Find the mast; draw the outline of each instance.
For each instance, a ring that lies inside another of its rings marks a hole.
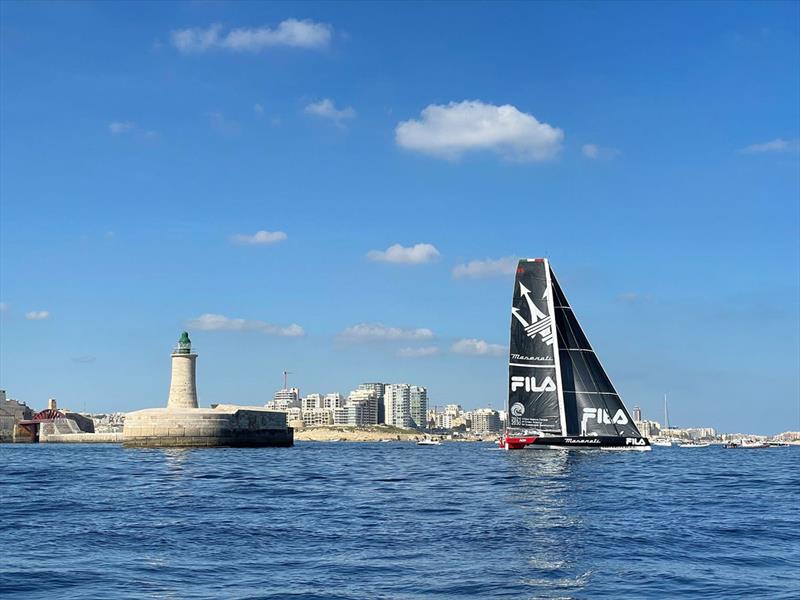
[[[669,430],[669,423],[667,407],[667,395],[665,392],[664,397],[664,407],[665,425],[665,429]]]
[[[558,339],[558,334],[553,335],[553,354],[555,366],[556,380],[559,407],[561,430],[561,435],[567,435],[566,416],[559,352]],[[553,298],[552,284],[549,260],[544,258],[547,287],[547,298],[548,314],[552,316],[554,321],[553,328],[555,331],[555,306]]]

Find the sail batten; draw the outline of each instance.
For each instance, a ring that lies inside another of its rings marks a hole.
[[[638,430],[587,338],[546,259],[520,260],[516,276],[511,322],[509,412],[509,426],[536,429],[548,433],[557,432],[561,435],[584,436],[640,437]]]

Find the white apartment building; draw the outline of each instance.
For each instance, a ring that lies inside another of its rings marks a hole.
[[[376,425],[378,422],[378,404],[375,392],[370,390],[358,389],[350,392],[347,402],[344,407],[346,407],[352,404],[357,404],[362,405],[361,411],[362,415],[360,425]]]
[[[334,412],[332,409],[322,408],[314,408],[310,410],[302,412],[302,419],[305,427],[325,426],[334,424]]]
[[[372,392],[375,394],[377,405],[377,423],[386,423],[386,416],[384,396],[385,396],[385,384],[378,382],[370,382],[366,383],[363,383],[358,386],[358,390]]]
[[[322,395],[317,393],[313,393],[308,395],[302,399],[302,405],[301,407],[303,411],[307,411],[316,408],[324,408],[324,404]]]
[[[413,422],[411,418],[410,405],[410,388],[412,387],[407,384],[389,384],[385,386],[384,398],[386,418],[386,424],[404,428],[411,428]]]
[[[344,405],[344,401],[340,393],[330,393],[325,395],[323,407],[329,409],[333,409],[342,408]]]
[[[413,422],[411,426],[420,429],[427,429],[427,408],[428,406],[427,391],[426,387],[416,386],[411,386],[409,392],[409,410],[411,419]]]
[[[285,411],[289,408],[294,407],[300,408],[300,400],[299,389],[295,387],[277,390],[274,395],[273,399],[266,404],[266,408],[277,410]]]

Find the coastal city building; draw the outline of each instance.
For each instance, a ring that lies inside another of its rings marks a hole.
[[[362,406],[361,410],[363,425],[378,425],[378,401],[374,391],[362,389],[358,389],[350,392],[345,407],[354,404],[358,404]]]
[[[363,383],[358,386],[358,390],[373,392],[376,398],[377,412],[377,423],[386,423],[386,417],[384,396],[385,392],[385,384],[378,382],[369,382],[367,383]]]
[[[324,408],[324,403],[322,395],[317,393],[313,393],[306,396],[302,398],[301,407],[303,411],[311,410],[315,408]]]
[[[427,420],[426,416],[428,403],[427,390],[425,387],[417,386],[411,386],[409,392],[409,408],[412,426],[418,429],[427,429]]]
[[[335,409],[342,408],[344,404],[341,394],[337,393],[330,393],[325,395],[323,407],[330,409]]]
[[[290,388],[284,388],[275,392],[273,399],[266,404],[266,408],[273,410],[285,411],[289,408],[296,407],[300,407],[299,397],[300,399],[299,389],[295,387]]]
[[[472,416],[472,431],[477,434],[496,433],[500,431],[500,417],[498,411],[490,408],[483,408],[473,411]]]
[[[334,410],[326,408],[314,408],[306,411],[302,411],[302,420],[305,427],[327,426],[334,424]]]
[[[385,386],[384,399],[386,418],[386,424],[402,428],[412,428],[411,409],[410,404],[411,386],[407,384],[389,384]]]

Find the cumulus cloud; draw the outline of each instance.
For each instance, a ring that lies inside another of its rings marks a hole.
[[[223,315],[210,313],[206,313],[186,323],[189,328],[207,331],[254,331],[270,335],[274,335],[286,337],[294,337],[303,336],[305,333],[302,327],[296,324],[292,324],[284,327],[270,324],[260,320],[250,320],[238,318],[230,318]]]
[[[439,352],[439,348],[434,346],[428,346],[426,347],[416,347],[418,348],[410,347],[402,348],[397,351],[397,356],[404,358],[422,358],[437,355]]]
[[[518,161],[539,161],[554,158],[559,152],[564,135],[562,130],[538,121],[533,115],[522,112],[512,105],[494,105],[476,101],[451,102],[447,105],[430,105],[423,109],[419,119],[412,119],[399,123],[395,130],[396,143],[403,148],[450,160],[458,160],[465,152],[482,150],[495,152],[508,159]]]
[[[270,232],[270,231],[261,230],[252,235],[244,234],[236,234],[230,237],[234,243],[244,245],[268,245],[277,243],[287,239],[287,234],[281,231]]]
[[[376,250],[372,250],[367,253],[367,258],[372,261],[393,263],[398,264],[418,264],[427,263],[436,260],[440,255],[439,251],[432,244],[420,243],[413,246],[405,247],[399,244],[395,244],[391,246],[384,251]]]
[[[409,340],[428,340],[433,338],[434,334],[430,329],[424,328],[413,328],[407,329],[396,327],[387,326],[380,323],[361,323],[347,328],[341,332],[340,336],[344,341],[357,342],[394,341]]]
[[[622,154],[619,150],[609,147],[602,147],[595,144],[584,144],[582,147],[582,154],[586,157],[592,159],[612,159]]]
[[[517,257],[509,256],[496,259],[474,260],[464,264],[457,265],[453,270],[453,278],[485,278],[499,276],[515,275],[518,262]]]
[[[743,154],[759,154],[775,152],[786,152],[796,150],[800,147],[800,140],[787,140],[780,138],[763,143],[758,143],[747,146],[738,151]]]
[[[25,313],[25,318],[29,320],[44,320],[48,319],[50,315],[49,311],[43,310],[38,311],[31,311]]]
[[[351,107],[347,107],[340,109],[337,108],[332,100],[326,98],[317,102],[309,104],[304,108],[304,113],[331,120],[338,126],[344,126],[345,121],[355,118],[357,112]]]
[[[251,28],[246,27],[232,29],[226,32],[221,24],[213,24],[206,28],[188,28],[171,31],[170,37],[173,46],[182,54],[202,53],[215,48],[235,52],[246,52],[257,53],[265,49],[279,46],[307,49],[318,49],[328,47],[334,28],[328,24],[290,18],[283,21],[274,29],[266,26]]]
[[[474,339],[462,339],[455,342],[451,347],[451,351],[455,353],[476,356],[503,356],[507,351],[507,347],[499,344],[492,344],[485,341],[472,338]]]

